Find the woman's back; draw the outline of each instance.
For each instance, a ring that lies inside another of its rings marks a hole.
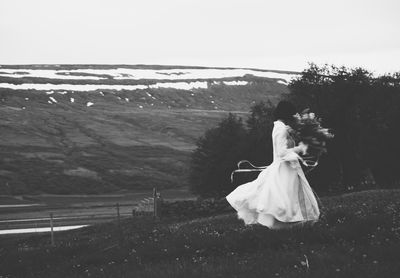
[[[273,154],[273,160],[276,161],[280,159],[285,149],[295,147],[295,141],[289,136],[288,131],[288,126],[283,123],[283,122],[278,120],[274,122],[274,127],[272,132]]]

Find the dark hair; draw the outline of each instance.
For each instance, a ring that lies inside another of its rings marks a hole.
[[[285,121],[285,122],[293,120],[293,115],[297,112],[295,107],[291,102],[283,100],[278,103],[274,112],[274,119],[277,120],[279,119]]]

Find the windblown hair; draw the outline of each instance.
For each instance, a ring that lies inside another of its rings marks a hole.
[[[278,120],[278,119],[288,122],[293,120],[293,114],[294,116],[297,112],[295,107],[291,102],[283,100],[279,102],[274,112],[274,120]]]

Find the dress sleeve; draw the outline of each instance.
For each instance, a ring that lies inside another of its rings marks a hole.
[[[295,161],[297,162],[300,158],[298,154],[301,150],[301,147],[297,146],[292,148],[288,148],[287,146],[288,142],[287,138],[288,134],[286,128],[280,128],[275,135],[275,141],[276,153],[278,157],[285,161]]]

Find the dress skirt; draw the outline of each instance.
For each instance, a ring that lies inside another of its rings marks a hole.
[[[278,229],[288,227],[309,221],[315,222],[319,217],[320,214],[316,197],[307,180],[299,163],[284,161],[277,159],[270,165],[260,173],[256,179],[250,182],[240,185],[225,198],[236,211],[238,218],[243,220],[246,225],[255,224],[260,224],[272,229]]]

